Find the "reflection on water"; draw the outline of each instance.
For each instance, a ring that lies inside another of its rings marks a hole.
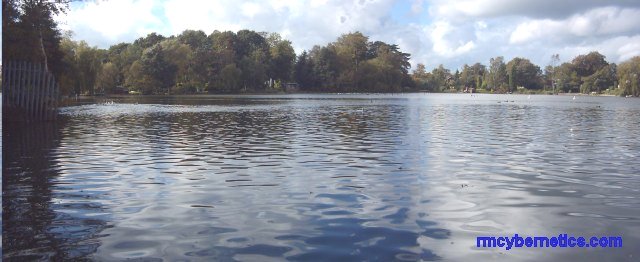
[[[58,145],[61,123],[44,123],[27,125],[16,123],[5,123],[3,137],[5,142],[3,158],[3,259],[29,260],[52,259],[64,260],[82,257],[94,253],[99,245],[98,232],[106,226],[107,219],[91,213],[102,209],[100,201],[93,200],[84,193],[78,192],[79,185],[66,185],[54,182],[61,174],[56,167],[59,163],[51,153]]]
[[[585,97],[574,100],[560,96],[488,96],[416,95],[329,95],[114,98],[114,104],[92,103],[63,109],[61,123],[32,126],[3,126],[3,259],[84,259],[107,260],[141,259],[194,260],[381,260],[539,260],[580,259],[588,261],[637,259],[640,242],[640,169],[636,163],[640,153],[640,102],[634,99]],[[481,235],[514,235],[623,235],[624,249],[529,249],[509,250],[475,248],[475,237]]]

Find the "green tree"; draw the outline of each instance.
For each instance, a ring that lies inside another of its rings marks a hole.
[[[532,63],[527,59],[518,57],[514,58],[506,65],[509,78],[509,88],[513,91],[517,87],[524,87],[530,89],[542,89],[542,77],[540,67]]]
[[[360,63],[364,61],[366,57],[368,49],[368,38],[359,32],[344,34],[338,38],[334,45],[335,45],[335,49],[339,59],[340,73],[338,77],[340,83],[339,84],[344,91],[354,91],[359,89],[358,83],[359,75],[358,68]]]
[[[242,74],[241,69],[237,68],[235,64],[228,64],[221,70],[219,80],[216,86],[216,91],[224,93],[236,92],[241,89],[242,81]]]
[[[583,82],[581,86],[581,93],[589,93],[593,92],[600,93],[607,89],[614,88],[614,84],[616,81],[616,75],[617,67],[615,63],[611,63],[601,68],[597,71],[589,76],[582,78]]]
[[[544,70],[544,84],[545,88],[553,89],[555,93],[555,88],[557,76],[556,74],[557,68],[559,65],[560,59],[559,54],[553,54],[551,57],[549,65],[546,66]]]
[[[111,62],[116,70],[117,72],[116,82],[116,86],[120,86],[124,84],[124,80],[125,70],[132,64],[128,61],[127,61],[124,54],[128,49],[130,45],[129,43],[120,43],[110,47],[106,52],[106,58],[107,62]]]
[[[450,71],[450,70],[445,68],[441,63],[438,67],[433,69],[431,73],[430,85],[433,87],[433,91],[440,92],[449,90],[453,85],[453,76]]]
[[[321,91],[332,92],[337,92],[338,59],[338,56],[333,45],[331,44],[325,47],[315,46],[311,49],[310,55],[313,66],[313,74],[316,80],[316,85]]]
[[[270,56],[271,60],[269,74],[271,78],[285,81],[289,81],[291,79],[292,71],[295,62],[296,56],[295,52],[292,46],[290,41],[286,40],[282,40],[280,36],[276,32],[270,35],[268,40],[270,48]]]
[[[154,83],[153,83],[151,78],[146,74],[143,66],[140,61],[134,61],[126,72],[125,77],[125,84],[129,89],[131,91],[135,91],[143,93],[148,94],[152,93],[154,87]]]
[[[430,75],[431,74],[426,71],[426,67],[423,63],[418,63],[415,70],[413,72],[411,76],[416,85],[419,90],[428,91],[433,91],[432,87],[429,84]]]
[[[375,46],[378,51],[368,53],[373,53],[370,59],[366,60],[368,66],[367,71],[362,71],[357,75],[358,79],[358,82],[370,83],[355,91],[397,92],[402,91],[404,87],[408,85],[405,80],[405,76],[410,79],[407,72],[410,65],[408,61],[410,55],[400,52],[396,45],[391,45],[381,42],[376,42],[376,44],[369,46]],[[373,86],[378,86],[373,88],[373,90],[368,90]]]
[[[556,78],[556,87],[557,91],[567,92],[571,93],[572,92],[578,92],[581,84],[580,78],[577,73],[572,63],[563,63],[557,68],[555,72]]]
[[[636,97],[640,96],[640,56],[636,56],[622,63],[618,66],[617,77],[621,89],[621,95],[627,95],[636,96]]]
[[[108,63],[103,64],[100,71],[97,76],[96,83],[97,91],[101,93],[112,94],[115,92],[115,89],[118,84],[119,72],[115,65],[111,62],[106,62]]]
[[[177,42],[187,45],[193,50],[200,48],[205,48],[210,47],[211,43],[204,32],[200,30],[184,30],[181,34],[177,36]]]
[[[572,60],[572,64],[579,77],[587,77],[595,73],[599,70],[608,65],[604,55],[594,51],[586,55],[580,55],[576,57]]]
[[[77,46],[76,52],[76,58],[79,89],[77,90],[82,93],[94,95],[95,91],[96,78],[101,69],[102,62],[105,53],[104,50],[100,50],[96,47],[90,47],[85,41],[80,41]]]
[[[142,49],[146,49],[151,47],[159,43],[165,39],[167,39],[163,36],[154,32],[149,34],[145,37],[142,37],[135,40],[133,44],[138,46],[142,48]]]
[[[79,93],[79,85],[77,84],[78,78],[78,71],[76,59],[76,54],[77,44],[70,39],[70,35],[66,35],[61,41],[60,45],[60,49],[63,54],[62,62],[63,66],[62,71],[60,75],[57,79],[60,88],[60,92],[64,94],[75,94]]]
[[[303,51],[298,57],[295,65],[294,72],[294,79],[299,85],[301,90],[308,91],[312,90],[315,84],[314,80],[313,71],[314,65],[307,52],[308,51]]]
[[[168,61],[165,57],[166,53],[160,44],[157,44],[145,50],[140,60],[140,64],[142,68],[143,77],[144,81],[143,90],[146,93],[170,93],[170,89],[175,83],[175,78],[177,70],[176,66]]]
[[[168,63],[172,64],[175,69],[175,76],[176,84],[171,93],[176,93],[180,94],[185,93],[192,93],[196,91],[192,81],[193,73],[189,68],[193,65],[190,63],[193,59],[193,53],[189,45],[181,43],[181,42],[175,39],[168,39],[160,42],[164,55],[164,60]]]
[[[60,44],[62,37],[60,32],[54,19],[55,16],[64,12],[68,9],[68,1],[58,0],[44,1],[46,0],[3,0],[2,5],[2,21],[3,31],[2,35],[3,61],[13,60],[34,62],[44,64],[46,70],[52,71],[58,78],[64,70],[64,65],[62,61],[64,55],[60,49]]]
[[[495,91],[500,92],[508,92],[508,85],[507,70],[506,65],[502,56],[498,56],[490,59],[490,63],[489,70],[486,77],[488,84],[488,88]]]

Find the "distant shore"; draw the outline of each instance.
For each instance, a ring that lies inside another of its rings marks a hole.
[[[573,93],[558,93],[554,94],[550,93],[502,93],[480,92],[469,93],[459,92],[431,92],[415,91],[413,92],[375,93],[369,92],[353,92],[349,93],[335,92],[257,92],[235,93],[205,93],[183,94],[116,94],[94,95],[78,95],[77,98],[89,98],[112,97],[184,97],[207,96],[239,96],[246,95],[248,96],[255,95],[303,95],[307,94],[312,95],[362,95],[385,94],[391,95],[408,94],[472,94],[495,95],[548,95],[552,96],[556,95],[561,96],[590,96],[613,97],[620,97],[612,94],[595,94]],[[63,99],[74,99],[74,96],[67,96]]]

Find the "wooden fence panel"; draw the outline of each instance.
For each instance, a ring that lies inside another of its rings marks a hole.
[[[46,71],[44,65],[24,62],[8,61],[3,66],[2,72],[3,76],[3,94],[2,105],[7,117],[11,121],[37,121],[44,120],[46,121],[55,120],[57,116],[57,106],[58,86],[55,82],[55,78],[50,72]]]

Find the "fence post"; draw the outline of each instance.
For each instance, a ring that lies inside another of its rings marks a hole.
[[[33,110],[32,117],[36,120],[38,120],[38,112],[39,104],[38,106],[39,101],[40,87],[41,85],[39,76],[40,74],[41,65],[39,64],[34,64],[34,70],[33,74],[34,82],[35,82],[33,86],[32,85],[33,96],[31,109]]]
[[[25,70],[26,70],[26,62],[22,61],[19,71],[21,76],[20,79],[20,85],[18,86],[19,102],[18,107],[24,107],[25,103],[24,104],[25,99],[24,90],[24,86],[26,86],[27,82]]]
[[[8,106],[15,106],[16,91],[17,79],[17,71],[16,62],[9,62],[10,67],[11,71],[10,75],[11,75],[10,85],[9,90],[10,88]]]
[[[55,111],[54,103],[55,99],[54,95],[54,80],[52,75],[48,75],[48,89],[47,96],[48,94],[47,109],[47,117],[49,120],[53,120]]]
[[[2,77],[3,75],[2,82],[3,96],[2,104],[5,105],[7,104],[7,86],[8,81],[7,79],[9,70],[7,70],[7,64],[4,64],[2,72]]]
[[[42,112],[42,119],[47,120],[49,120],[49,86],[51,81],[49,79],[49,75],[45,74],[43,79],[44,83],[43,87],[42,92],[44,96],[42,100],[43,109]]]
[[[27,114],[27,119],[30,119],[32,115],[32,101],[33,89],[35,82],[33,78],[33,73],[35,70],[35,65],[32,63],[28,63],[27,78],[28,83],[25,87],[26,97],[25,110]]]
[[[37,109],[36,104],[37,106],[37,101],[38,89],[39,85],[37,76],[40,69],[40,65],[38,64],[34,64],[33,67],[34,69],[32,73],[32,76],[34,84],[31,87],[32,94],[31,97],[31,104],[30,108],[32,112],[32,117],[35,118],[37,113]]]
[[[14,106],[19,107],[21,104],[21,87],[23,84],[23,80],[22,67],[22,63],[20,62],[15,62],[16,76],[16,83],[14,87]]]
[[[58,99],[59,95],[59,85],[56,81],[55,83],[55,77],[52,76],[53,81],[54,85],[53,92],[53,97],[52,95],[53,101],[52,108],[53,108],[52,112],[53,116],[53,120],[56,120],[57,118]]]
[[[7,86],[8,81],[7,79],[8,75],[7,64],[4,64],[3,68],[2,69],[2,77],[3,75],[2,82],[3,95],[2,104],[5,105],[7,104],[7,91],[6,93],[7,88],[8,84]]]
[[[43,71],[39,73],[40,81],[40,102],[38,103],[39,107],[38,109],[38,113],[40,116],[40,120],[45,120],[45,116],[44,112],[47,108],[47,106],[44,101],[47,99],[47,94],[46,89],[47,85],[47,81],[46,76],[47,78],[47,72]]]
[[[31,90],[33,86],[33,80],[32,76],[33,68],[33,64],[29,63],[27,63],[26,76],[27,83],[24,88],[25,88],[25,104],[24,108],[27,115],[28,119],[30,115],[30,106]]]
[[[47,84],[48,84],[46,80],[47,73],[43,70],[40,75],[41,81],[40,98],[39,109],[40,119],[42,120],[46,120],[45,109],[46,111],[46,104],[45,102],[47,97],[46,88]]]

